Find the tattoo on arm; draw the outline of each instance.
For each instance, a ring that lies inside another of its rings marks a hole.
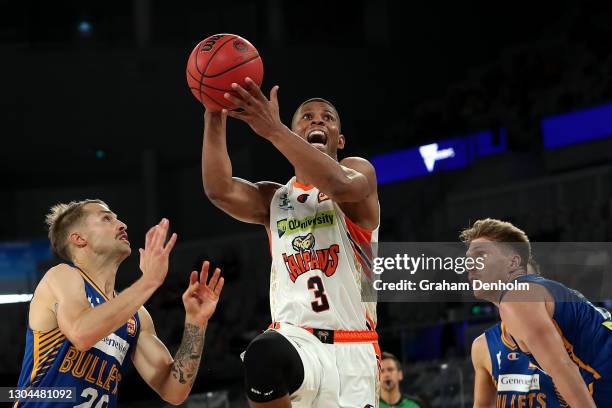
[[[195,325],[187,323],[185,326],[182,342],[176,354],[171,370],[173,377],[181,384],[193,384],[197,373],[202,353],[205,338],[203,329]]]

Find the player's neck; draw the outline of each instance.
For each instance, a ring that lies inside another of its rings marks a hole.
[[[297,171],[295,173],[295,181],[300,184],[306,186],[310,186],[311,184],[308,180],[307,178],[306,178]]]
[[[401,393],[400,391],[399,386],[389,390],[385,390],[382,386],[381,389],[381,393],[380,395],[382,400],[386,403],[390,405],[392,404],[396,404],[401,398]]]
[[[74,264],[90,277],[94,282],[104,293],[108,298],[112,298],[114,290],[116,274],[120,263],[113,259],[109,259],[108,256],[95,255],[75,259]]]

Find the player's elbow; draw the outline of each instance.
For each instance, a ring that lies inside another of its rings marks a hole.
[[[210,201],[214,203],[221,202],[225,199],[226,195],[226,193],[222,190],[217,188],[209,187],[208,188],[206,184],[204,186],[204,190],[207,197]]]
[[[162,399],[166,402],[174,406],[178,406],[182,405],[185,401],[187,399],[188,395],[187,393],[179,395],[177,394],[162,396]]]
[[[232,189],[226,185],[218,180],[214,181],[209,181],[205,180],[203,184],[204,190],[206,195],[210,201],[217,205],[221,204],[225,201],[227,201],[229,195]]]
[[[86,337],[87,336],[75,336],[70,340],[73,346],[80,352],[85,352],[89,350],[94,346],[96,342],[91,339]]]

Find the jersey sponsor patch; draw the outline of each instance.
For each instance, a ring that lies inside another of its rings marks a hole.
[[[333,211],[324,211],[313,216],[309,216],[301,219],[296,219],[290,218],[277,221],[277,229],[279,238],[286,234],[289,235],[301,232],[308,232],[318,228],[322,228],[332,226],[335,224],[335,216]]]
[[[498,392],[520,392],[525,393],[531,390],[540,390],[540,379],[539,374],[528,375],[520,374],[501,374],[498,378]]]
[[[110,356],[114,357],[121,365],[127,353],[129,348],[129,344],[125,340],[118,336],[114,332],[101,340],[92,347],[95,348]]]

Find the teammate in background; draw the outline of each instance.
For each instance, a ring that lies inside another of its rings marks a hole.
[[[552,380],[549,376],[529,361],[529,357],[519,351],[513,343],[503,324],[498,322],[473,341],[471,356],[475,372],[474,389],[474,408],[510,408],[514,407],[547,408],[563,407],[567,405],[558,401],[557,393]],[[532,258],[527,266],[527,273],[539,275],[539,267]]]
[[[376,318],[375,302],[361,302],[361,281],[369,275],[373,254],[372,243],[376,241],[379,223],[379,209],[375,172],[368,160],[350,156],[338,162],[337,151],[345,146],[338,112],[329,101],[317,98],[302,103],[294,114],[290,129],[280,122],[277,94],[279,87],[273,87],[269,101],[254,82],[247,78],[247,89],[232,84],[236,96],[225,95],[244,111],[215,113],[206,111],[202,163],[204,190],[215,205],[236,219],[266,226],[272,258],[270,289],[272,328],[253,340],[244,355],[247,394],[252,407],[372,407],[378,405],[377,384],[378,380]],[[295,168],[295,176],[284,185],[271,182],[252,183],[232,176],[232,168],[226,145],[226,115],[245,121],[258,134],[274,145]]]
[[[380,383],[381,381],[380,404],[380,408],[426,408],[424,404],[417,397],[402,395],[400,388],[400,383],[404,378],[401,363],[395,355],[383,351],[382,356]]]
[[[489,301],[498,306],[501,319],[509,334],[510,344],[529,356],[531,363],[550,375],[561,397],[572,407],[612,407],[612,324],[604,314],[579,293],[557,282],[526,273],[526,266],[531,254],[529,239],[524,232],[510,223],[492,219],[477,220],[472,227],[462,231],[461,239],[469,245],[467,256],[475,258],[484,258],[484,268],[469,270],[469,280],[480,280],[485,283],[502,282],[529,283],[529,290],[475,290],[476,297]]]
[[[170,221],[164,219],[146,233],[144,249],[139,249],[142,276],[119,294],[115,292],[115,280],[118,267],[131,253],[126,226],[101,200],[86,200],[55,205],[47,216],[51,246],[55,254],[66,261],[48,270],[35,290],[30,306],[25,351],[18,387],[76,387],[76,401],[72,403],[17,401],[13,407],[56,407],[60,406],[99,407],[116,407],[118,387],[124,374],[127,356],[131,357],[135,367],[144,380],[166,401],[175,405],[182,403],[188,396],[196,376],[202,353],[206,326],[216,307],[224,282],[217,268],[207,285],[209,262],[204,262],[200,275],[195,271],[191,272],[189,285],[182,297],[186,312],[183,339],[174,359],[157,336],[151,317],[143,305],[163,283],[168,271],[169,255],[177,239],[176,233],[165,243]]]

